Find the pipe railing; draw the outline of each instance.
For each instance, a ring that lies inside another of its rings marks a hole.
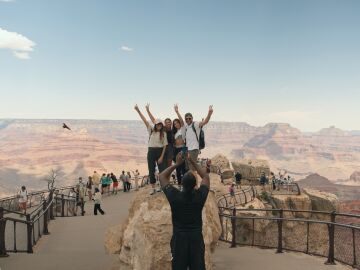
[[[219,213],[222,229],[220,240],[230,243],[230,247],[245,245],[276,249],[276,253],[281,253],[285,250],[298,252],[325,257],[327,258],[326,263],[333,264],[337,261],[354,267],[360,270],[360,215],[321,211],[282,209],[243,209],[219,207]],[[336,221],[336,217],[343,217],[341,216],[351,217],[357,220],[358,223],[352,224],[345,224]],[[265,216],[258,216],[254,214],[256,212],[265,212]],[[311,214],[307,216],[297,217],[298,213]],[[327,221],[316,219],[319,217],[326,217]],[[245,216],[243,212],[248,212]]]

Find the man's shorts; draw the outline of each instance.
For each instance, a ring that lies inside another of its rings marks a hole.
[[[199,150],[195,149],[196,150],[191,150],[189,151],[189,155],[191,160],[195,162],[193,163],[197,163],[199,152]],[[196,171],[196,168],[192,165],[193,164],[189,162],[188,161],[186,165],[188,169],[192,171]]]

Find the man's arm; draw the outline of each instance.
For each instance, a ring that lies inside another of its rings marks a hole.
[[[169,184],[171,175],[174,170],[181,165],[184,161],[181,155],[181,153],[179,153],[176,158],[176,163],[173,165],[169,167],[159,174],[159,179],[161,187],[162,188],[166,187]]]
[[[199,126],[200,128],[207,124],[210,120],[211,117],[213,113],[213,106],[211,105],[210,104],[208,114],[206,118],[204,119],[206,120],[201,121],[199,124]]]
[[[146,110],[150,118],[153,123],[154,125],[155,123],[155,118],[150,111],[150,106],[149,102],[146,106]]]
[[[174,109],[177,115],[180,122],[181,127],[185,126],[184,125],[184,121],[180,113],[179,114],[178,104],[175,104],[174,107]]]
[[[199,174],[202,179],[201,185],[204,185],[210,188],[210,179],[209,175],[204,168],[203,168],[198,164],[190,158],[188,158],[188,161],[192,163],[192,164],[195,168],[198,174]]]

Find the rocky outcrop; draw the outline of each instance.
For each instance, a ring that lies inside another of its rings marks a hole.
[[[312,210],[317,211],[325,211],[330,212],[339,210],[339,201],[336,195],[330,193],[318,191],[318,190],[309,189],[305,188],[302,192],[309,196],[310,200],[311,200]]]
[[[358,182],[360,183],[360,171],[355,171],[355,172],[351,174],[350,179],[351,181]]]
[[[211,159],[211,164],[210,168],[211,172],[216,173],[218,173],[220,169],[220,171],[230,169],[230,161],[224,156],[220,154],[218,154]]]
[[[108,252],[118,254],[118,261],[116,265],[113,269],[130,270],[171,270],[170,240],[172,235],[172,226],[170,206],[164,194],[160,193],[150,196],[148,189],[143,189],[136,194],[129,211],[129,216],[125,223],[121,226],[111,228],[107,233],[105,245]],[[206,250],[205,254],[206,268],[208,270],[212,269],[211,253],[214,252],[215,246],[219,238],[221,231],[217,205],[214,193],[210,192],[203,211],[203,233]]]
[[[242,178],[248,180],[252,180],[259,179],[262,172],[264,172],[268,177],[270,174],[270,168],[268,162],[264,160],[252,159],[243,159],[243,160],[232,162],[232,166],[235,172],[239,172],[242,176]]]
[[[275,207],[275,208],[279,209],[283,209],[300,210],[308,211],[312,209],[312,204],[310,199],[308,195],[304,194],[300,194],[302,195],[272,195],[271,194],[270,199]],[[284,213],[284,217],[287,218],[308,218],[310,217],[310,213],[302,212],[289,212],[285,211]]]

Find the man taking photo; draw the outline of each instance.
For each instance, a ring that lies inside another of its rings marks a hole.
[[[191,158],[187,157],[188,162],[190,162],[202,180],[201,184],[199,189],[195,189],[196,183],[196,176],[190,171],[184,175],[182,180],[183,190],[181,191],[169,184],[172,172],[184,162],[183,153],[179,153],[176,158],[176,163],[163,171],[159,176],[159,180],[163,191],[167,198],[171,207],[173,228],[173,235],[170,243],[172,256],[172,270],[205,270],[205,261],[204,257],[205,251],[205,247],[202,232],[202,211],[208,195],[210,184],[210,179],[206,171],[195,162]]]

